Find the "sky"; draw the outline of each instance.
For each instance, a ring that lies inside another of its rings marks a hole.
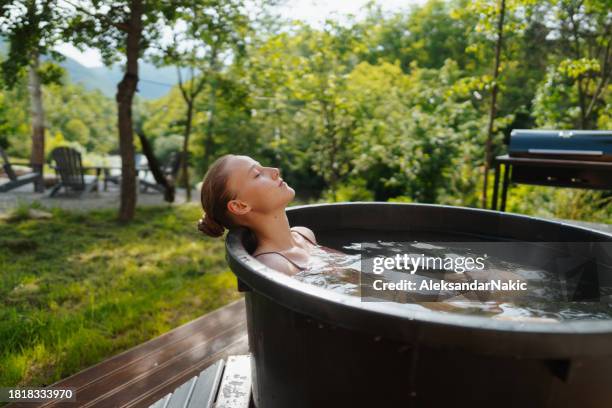
[[[353,14],[358,17],[364,14],[361,9],[370,1],[368,0],[288,0],[285,5],[279,8],[280,14],[287,18],[299,19],[313,25],[321,23],[326,17],[330,17],[336,15],[340,18],[346,14]],[[103,65],[99,53],[94,50],[86,50],[82,52],[69,44],[63,44],[56,48],[56,50],[69,57],[73,58],[86,67],[97,67]],[[414,4],[423,4],[426,0],[378,0],[377,3],[381,6],[384,11],[397,11],[403,9],[407,9]]]

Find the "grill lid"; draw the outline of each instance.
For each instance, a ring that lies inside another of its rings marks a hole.
[[[509,155],[515,157],[524,157],[566,160],[599,161],[612,161],[612,131],[582,130],[538,130],[516,129],[511,132],[509,148]]]

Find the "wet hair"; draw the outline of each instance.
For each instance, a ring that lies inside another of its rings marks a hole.
[[[228,159],[235,155],[227,154],[218,158],[209,168],[203,180],[201,191],[201,202],[205,215],[198,221],[198,229],[203,233],[212,237],[221,237],[226,229],[236,226],[228,212],[226,203],[235,198],[235,194],[227,189],[227,182],[230,174],[225,169]]]

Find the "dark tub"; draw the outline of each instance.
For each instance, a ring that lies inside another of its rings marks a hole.
[[[236,230],[229,233],[226,241],[227,259],[246,297],[249,341],[253,359],[253,396],[258,408],[339,407],[598,407],[612,407],[612,321],[574,321],[551,324],[502,321],[482,317],[415,311],[394,303],[371,303],[306,284],[268,268],[249,255],[248,232]],[[609,235],[561,223],[490,211],[445,206],[382,203],[347,203],[294,207],[287,210],[290,224],[310,227],[316,233],[319,243],[333,247],[339,236],[350,234],[353,240],[378,239],[408,240],[408,233],[427,232],[450,237],[463,236],[469,239],[591,242],[612,240]]]

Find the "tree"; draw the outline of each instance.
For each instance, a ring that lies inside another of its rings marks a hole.
[[[215,115],[216,97],[219,81],[218,76],[224,60],[240,57],[240,53],[244,50],[244,42],[249,29],[249,20],[242,0],[212,0],[204,2],[197,2],[177,10],[178,27],[184,26],[183,30],[175,30],[172,43],[161,48],[161,54],[157,59],[161,65],[176,65],[179,82],[178,86],[186,106],[183,135],[184,135],[181,159],[182,179],[187,201],[191,200],[191,188],[189,178],[189,145],[193,124],[195,100],[208,83],[210,90],[204,153],[206,166],[210,161],[212,151],[213,123]],[[189,77],[185,82],[182,72],[186,68],[189,72]]]
[[[578,97],[579,119],[577,126],[582,129],[597,127],[597,111],[606,104],[604,96],[612,75],[612,53],[611,49],[612,23],[609,13],[609,2],[604,0],[553,0],[551,5],[557,22],[554,32],[559,38],[557,54],[562,58],[559,62],[556,76],[565,78],[575,88]]]
[[[495,49],[495,58],[492,83],[491,101],[487,131],[487,135],[485,149],[484,178],[483,183],[482,203],[481,204],[483,208],[487,208],[487,197],[488,173],[492,160],[492,147],[493,129],[497,105],[498,82],[500,61],[500,55],[503,42],[504,26],[504,20],[506,9],[506,5],[505,0],[500,0],[499,12],[498,13],[499,17],[497,25],[497,37]]]
[[[78,46],[90,46],[99,49],[106,64],[109,65],[118,60],[120,56],[125,57],[124,75],[117,87],[116,97],[118,120],[120,153],[122,160],[122,175],[119,220],[125,222],[133,218],[136,205],[136,188],[135,153],[133,132],[132,105],[138,82],[138,60],[151,45],[159,40],[164,26],[175,20],[176,10],[182,3],[177,1],[169,2],[161,0],[123,0],[119,1],[101,0],[91,0],[75,2],[64,0],[70,7],[74,14],[72,19],[69,33],[74,44]]]
[[[2,64],[2,69],[5,85],[9,88],[14,87],[25,69],[28,74],[28,87],[30,96],[31,122],[31,146],[30,161],[33,168],[42,175],[34,187],[37,192],[44,192],[43,174],[45,154],[45,125],[42,90],[42,83],[60,82],[63,70],[51,63],[41,64],[40,60],[42,55],[49,55],[60,58],[52,49],[61,39],[63,24],[65,16],[57,6],[55,0],[0,0],[0,25],[9,42],[9,49],[7,58]]]
[[[351,169],[350,156],[354,133],[355,121],[349,110],[349,101],[346,95],[349,74],[357,62],[355,56],[361,45],[353,35],[352,30],[328,20],[321,31],[304,26],[290,44],[294,48],[289,51],[295,54],[293,73],[294,78],[288,81],[289,98],[283,104],[291,100],[301,102],[303,106],[293,120],[300,121],[302,117],[307,120],[308,134],[312,140],[309,151],[312,161],[312,169],[327,182],[330,195],[335,199],[338,185]]]

